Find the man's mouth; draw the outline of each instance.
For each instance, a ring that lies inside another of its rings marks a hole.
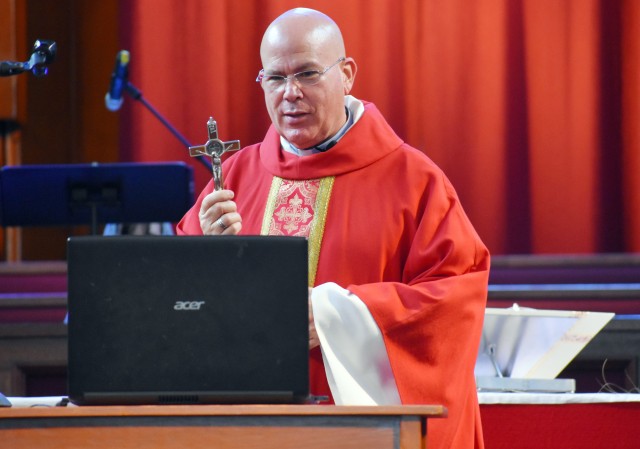
[[[283,114],[283,115],[288,116],[295,117],[299,116],[304,115],[307,113],[302,111],[297,110],[293,110],[291,111],[285,111]]]
[[[308,114],[308,113],[301,111],[288,111],[283,113],[283,117],[286,122],[291,123],[296,123],[302,121]]]

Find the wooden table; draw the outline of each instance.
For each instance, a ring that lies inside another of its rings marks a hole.
[[[14,449],[84,448],[154,449],[177,448],[183,449],[200,448],[226,449],[231,448],[276,448],[280,449],[319,448],[344,449],[379,448],[426,449],[427,418],[446,417],[446,408],[442,406],[406,406],[372,407],[295,405],[212,405],[168,406],[135,406],[14,408],[0,409],[0,439],[3,447]]]

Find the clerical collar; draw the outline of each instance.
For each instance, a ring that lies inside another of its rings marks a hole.
[[[338,142],[360,118],[364,111],[364,107],[363,103],[352,96],[345,96],[345,110],[347,117],[345,123],[336,134],[315,146],[303,149],[299,149],[294,145],[281,136],[281,146],[286,151],[300,156],[304,156],[324,152],[335,146]]]

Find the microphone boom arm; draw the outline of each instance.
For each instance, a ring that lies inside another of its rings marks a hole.
[[[187,149],[192,146],[184,136],[161,115],[143,96],[140,90],[131,83],[128,80],[125,87],[126,92],[135,100],[139,101],[141,103],[165,126]],[[198,157],[197,159],[210,171],[212,168],[211,164],[204,158]]]

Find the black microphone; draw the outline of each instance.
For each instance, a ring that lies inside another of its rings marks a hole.
[[[123,92],[125,89],[128,82],[128,66],[130,58],[130,53],[126,50],[120,50],[117,55],[113,73],[112,74],[109,90],[105,97],[105,104],[107,109],[115,112],[121,108],[123,101]]]

